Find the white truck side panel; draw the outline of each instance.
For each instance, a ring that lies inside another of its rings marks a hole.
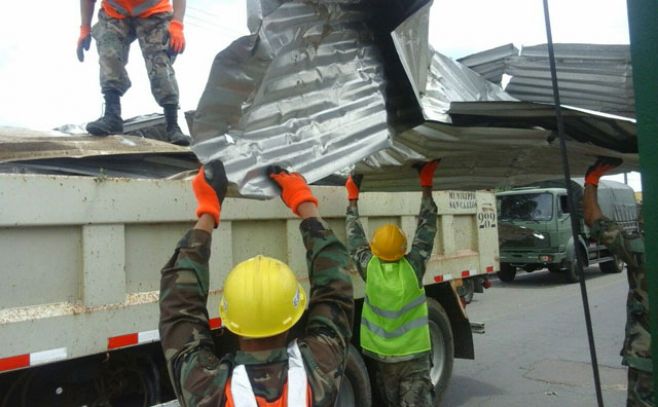
[[[2,260],[0,302],[0,360],[28,354],[35,363],[83,356],[108,350],[110,338],[132,333],[140,344],[157,340],[159,271],[171,255],[178,240],[193,223],[195,204],[189,181],[173,180],[130,180],[126,179],[0,174],[0,256]],[[210,318],[216,318],[222,280],[234,264],[257,254],[269,255],[287,262],[298,274],[300,281],[308,288],[305,253],[298,228],[299,222],[279,200],[261,201],[227,198],[224,204],[221,225],[213,236],[209,308]],[[429,284],[498,270],[498,242],[495,224],[495,198],[492,192],[443,191],[434,193],[439,210],[439,231],[425,281]],[[362,222],[368,233],[384,223],[395,222],[412,238],[420,203],[420,192],[410,193],[365,193],[359,199]],[[316,187],[316,193],[323,216],[341,239],[345,238],[344,216],[347,202],[344,188]],[[363,297],[363,281],[354,275],[356,296]],[[494,223],[485,223],[483,214],[491,214]]]

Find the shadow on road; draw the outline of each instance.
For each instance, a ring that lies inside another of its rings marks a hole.
[[[466,376],[454,375],[451,379],[448,389],[442,401],[442,405],[451,406],[456,406],[465,405],[471,399],[476,398],[489,397],[505,393],[500,389],[487,383]],[[463,389],[468,389],[468,391],[463,391]]]
[[[513,282],[502,282],[496,278],[492,278],[492,283],[496,286],[521,287],[534,288],[545,288],[548,286],[566,286],[579,283],[566,283],[562,273],[552,273],[545,269],[537,270],[529,273],[521,270],[518,271]],[[624,273],[610,274],[606,274],[601,272],[598,266],[590,266],[584,270],[585,272],[585,281],[593,280],[613,275],[618,275]]]

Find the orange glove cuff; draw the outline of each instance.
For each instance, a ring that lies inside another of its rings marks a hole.
[[[292,210],[294,214],[299,216],[298,209],[299,205],[305,202],[312,202],[317,208],[318,201],[311,191],[303,177],[298,173],[289,174],[284,172],[276,174],[271,174],[270,177],[282,188],[281,198],[286,205]]]
[[[178,20],[170,21],[168,32],[169,30],[170,43],[169,45],[171,49],[177,53],[183,53],[185,46],[185,40],[183,32],[184,27],[182,22]]]
[[[83,25],[81,26],[80,27],[80,33],[79,38],[82,39],[83,39],[89,35],[90,35],[91,31],[91,26],[87,25]]]
[[[421,169],[419,174],[420,182],[421,187],[433,187],[433,180],[435,171],[438,166],[439,162],[437,161],[433,161],[423,165]]]
[[[220,202],[214,189],[206,181],[203,167],[202,166],[192,182],[193,190],[197,200],[198,205],[195,213],[198,219],[204,213],[212,216],[215,221],[215,227],[219,226],[221,207]]]
[[[347,180],[345,186],[347,190],[348,198],[348,200],[352,201],[353,200],[358,200],[359,196],[359,189],[357,185],[354,181],[351,175],[350,175]]]

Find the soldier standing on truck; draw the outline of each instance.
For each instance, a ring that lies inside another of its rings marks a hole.
[[[81,20],[80,34],[77,45],[77,56],[80,61],[84,62],[84,51],[89,49],[92,35],[96,42],[99,55],[101,89],[105,100],[105,111],[102,117],[87,124],[86,128],[89,133],[96,136],[103,136],[123,133],[120,99],[131,85],[125,66],[128,62],[128,57],[131,43],[138,38],[146,65],[153,95],[159,105],[163,108],[166,121],[166,133],[169,143],[185,146],[189,145],[189,137],[183,134],[178,124],[179,92],[173,65],[176,54],[184,52],[185,40],[183,32],[183,20],[187,0],[173,0],[173,8],[168,0],[103,0],[98,15],[98,22],[91,29],[91,23],[96,0],[80,0]]]
[[[645,266],[644,247],[644,239],[641,233],[628,234],[617,223],[604,217],[598,204],[597,189],[600,177],[609,170],[621,164],[621,159],[600,158],[586,172],[583,203],[585,222],[590,228],[591,237],[607,247],[614,254],[622,259],[627,265],[629,288],[627,299],[627,319],[624,345],[621,353],[623,358],[622,363],[628,367],[628,383],[627,406],[654,406],[654,399],[651,350],[651,336],[649,324],[649,311],[648,284]]]
[[[352,177],[348,178],[346,185],[349,203],[346,216],[347,244],[359,272],[366,284],[360,331],[360,344],[365,355],[372,359],[376,367],[376,379],[381,396],[389,407],[432,406],[434,389],[430,377],[430,357],[431,345],[428,321],[428,310],[424,287],[422,282],[428,260],[431,254],[437,229],[437,207],[432,196],[433,177],[439,160],[426,163],[420,167],[420,183],[423,192],[417,228],[411,250],[407,254],[407,241],[403,231],[396,224],[383,225],[376,230],[370,245],[359,221],[358,206],[359,187]]]
[[[354,301],[351,274],[357,273],[346,249],[319,214],[317,200],[300,174],[287,172],[277,167],[269,169],[270,178],[281,188],[281,200],[302,220],[300,228],[307,253],[311,292],[304,334],[297,341],[289,337],[289,331],[304,313],[307,296],[294,274],[287,265],[273,258],[257,256],[238,264],[226,277],[219,311],[223,326],[238,336],[239,350],[220,359],[215,354],[206,305],[208,296],[209,274],[208,266],[212,232],[219,225],[221,208],[227,185],[223,164],[217,161],[202,167],[193,182],[193,189],[198,202],[196,226],[182,237],[172,257],[162,270],[160,302],[160,336],[170,376],[178,398],[182,406],[316,406],[333,407],[345,367],[352,330]]]

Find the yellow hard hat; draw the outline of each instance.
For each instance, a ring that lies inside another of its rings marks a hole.
[[[376,229],[370,244],[372,252],[374,255],[386,261],[397,261],[406,253],[407,247],[407,240],[403,231],[396,224],[386,224]]]
[[[298,282],[294,273],[286,264],[276,259],[259,255],[244,261],[235,266],[225,279],[223,295],[219,305],[219,312],[223,325],[230,331],[241,336],[251,338],[260,338],[272,336],[287,331],[299,320],[304,312],[306,304],[306,294],[303,288]]]

